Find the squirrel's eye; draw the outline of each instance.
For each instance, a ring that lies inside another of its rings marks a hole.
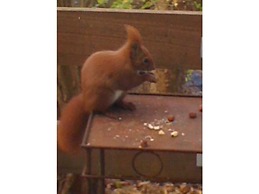
[[[145,64],[149,64],[149,59],[148,58],[144,58],[143,63]]]

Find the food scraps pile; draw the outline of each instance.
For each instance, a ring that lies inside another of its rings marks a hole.
[[[156,119],[153,121],[149,123],[143,123],[144,127],[150,130],[152,130],[157,131],[159,135],[166,135],[169,131],[171,137],[177,137],[179,134],[178,130],[177,130],[172,127],[170,127],[175,121],[176,120],[174,115],[168,115],[167,118],[159,119],[161,120]],[[145,139],[140,141],[140,143],[139,148],[143,148],[148,147],[148,145],[147,140],[151,141],[155,141],[154,140],[151,136],[146,136]],[[197,117],[197,113],[195,112],[190,112],[189,114],[189,118],[191,119],[195,119]],[[200,105],[199,110],[201,113],[202,111],[202,105]],[[184,136],[185,136],[185,132],[184,134],[183,132],[179,135]],[[167,111],[164,112],[167,113]],[[167,130],[168,132],[166,132]]]

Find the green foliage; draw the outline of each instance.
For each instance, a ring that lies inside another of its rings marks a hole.
[[[202,1],[204,0],[78,0],[73,0],[69,1],[71,3],[65,3],[68,2],[67,0],[58,0],[58,6],[66,7],[64,6],[72,7],[70,6],[91,7],[107,8],[128,9],[140,9],[161,10],[181,10],[198,11],[202,11]]]
[[[155,6],[155,4],[160,0],[142,0],[143,4],[141,7],[141,9],[149,9],[154,6]]]
[[[202,11],[202,4],[197,2],[198,1],[195,1],[193,2],[195,7],[197,11]]]
[[[107,5],[109,0],[95,0],[97,1],[97,5],[95,6],[100,7],[106,7],[106,5]]]
[[[159,1],[160,0],[140,0],[137,4],[136,0],[116,0],[112,3],[111,8],[126,9],[150,9],[155,6],[155,3]],[[104,0],[99,0],[102,1],[106,1]]]
[[[111,6],[111,8],[126,9],[132,9],[132,6],[133,0],[115,0]]]
[[[191,80],[191,75],[192,77],[193,70],[190,69],[186,71],[185,83],[186,82],[187,82]]]

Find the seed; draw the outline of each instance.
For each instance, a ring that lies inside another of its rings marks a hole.
[[[153,129],[155,130],[159,130],[160,128],[160,126],[154,126]]]

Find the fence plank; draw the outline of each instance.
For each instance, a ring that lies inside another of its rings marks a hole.
[[[176,11],[152,11],[124,10],[102,9],[80,8],[58,8],[58,21],[58,65],[76,65],[81,66],[89,55],[96,51],[109,49],[110,50],[116,49],[124,43],[126,34],[122,24],[130,24],[138,28],[142,35],[146,46],[152,54],[157,67],[162,68],[169,68],[175,65],[184,65],[190,69],[201,69],[200,47],[202,32],[202,16],[200,12]]]

